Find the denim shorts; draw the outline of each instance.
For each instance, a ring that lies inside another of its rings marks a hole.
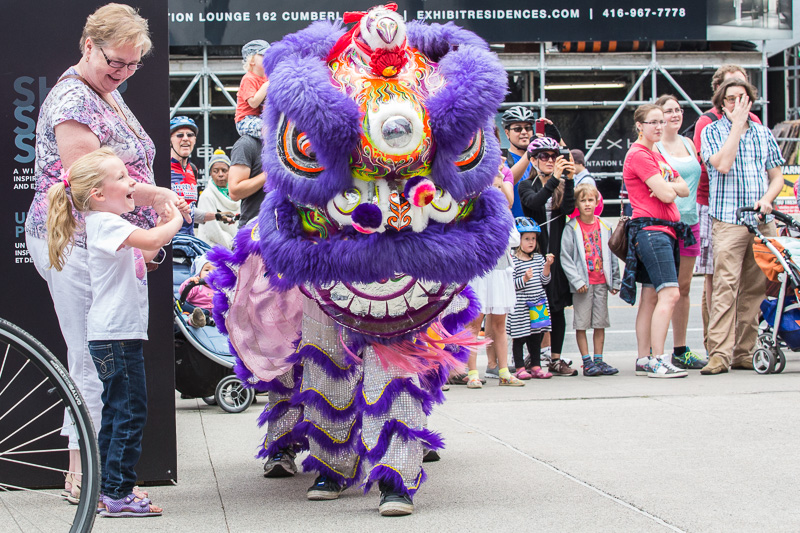
[[[640,230],[637,234],[634,244],[639,261],[639,265],[636,275],[636,281],[646,286],[653,286],[657,292],[666,287],[678,287],[677,274],[679,262],[678,249],[674,238],[662,231],[654,230]]]

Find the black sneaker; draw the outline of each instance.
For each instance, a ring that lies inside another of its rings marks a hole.
[[[437,450],[429,449],[425,448],[423,455],[423,462],[435,462],[440,460],[440,455]]]
[[[295,454],[290,450],[284,449],[270,457],[264,464],[264,477],[271,478],[291,477],[297,473],[297,468],[294,460]]]
[[[697,370],[701,369],[706,365],[706,361],[704,361],[695,353],[688,348],[685,353],[681,355],[675,355],[674,352],[671,359],[672,361],[672,365],[681,369],[687,369]]]
[[[381,485],[381,496],[379,508],[379,512],[381,516],[404,516],[412,514],[414,509],[412,498],[406,494],[401,494],[385,487]]]
[[[307,499],[315,501],[338,499],[341,493],[344,489],[339,483],[325,476],[321,475],[316,478],[314,483],[307,491]]]

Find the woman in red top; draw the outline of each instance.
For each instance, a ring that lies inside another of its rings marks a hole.
[[[639,356],[636,363],[636,374],[662,378],[685,377],[687,371],[678,369],[662,358],[666,336],[674,308],[680,296],[677,274],[678,264],[676,233],[670,226],[655,224],[643,228],[636,233],[631,244],[635,249],[639,264],[635,281],[642,283],[642,292],[636,322],[636,331]],[[678,196],[685,197],[690,193],[687,184],[667,163],[661,154],[654,150],[654,145],[661,139],[665,123],[663,111],[659,106],[649,104],[638,107],[634,115],[638,139],[631,147],[626,156],[623,168],[623,177],[633,211],[632,218],[654,218],[669,223],[680,222],[680,212],[674,202]]]

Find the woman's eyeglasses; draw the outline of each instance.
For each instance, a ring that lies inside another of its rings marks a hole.
[[[530,126],[523,126],[525,127],[519,126],[508,128],[512,131],[516,133],[521,133],[524,129],[524,131],[531,132],[533,131],[533,127],[529,125]]]
[[[126,68],[131,71],[135,71],[143,67],[143,63],[141,61],[133,63],[127,63],[119,61],[109,59],[101,48],[98,47],[107,63],[111,68],[118,69]]]
[[[559,155],[552,153],[541,153],[537,155],[537,159],[541,161],[546,161],[550,160],[555,162],[558,156]]]
[[[681,108],[675,108],[677,109],[672,109],[664,110],[664,115],[682,115],[685,111]]]
[[[192,132],[188,132],[190,133],[178,133],[174,134],[175,137],[179,139],[183,139],[185,137],[190,139],[196,137],[196,134]]]
[[[658,125],[662,126],[666,125],[667,122],[663,120],[654,120],[650,121],[642,122],[642,124],[651,125]]]

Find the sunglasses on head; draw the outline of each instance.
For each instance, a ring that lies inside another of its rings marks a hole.
[[[533,127],[529,125],[530,126],[517,126],[509,128],[512,131],[516,133],[521,133],[524,129],[524,131],[531,132],[533,131]]]
[[[189,138],[195,138],[196,134],[192,132],[188,132],[190,133],[178,133],[174,135],[175,137],[179,139],[183,139],[184,137]]]

